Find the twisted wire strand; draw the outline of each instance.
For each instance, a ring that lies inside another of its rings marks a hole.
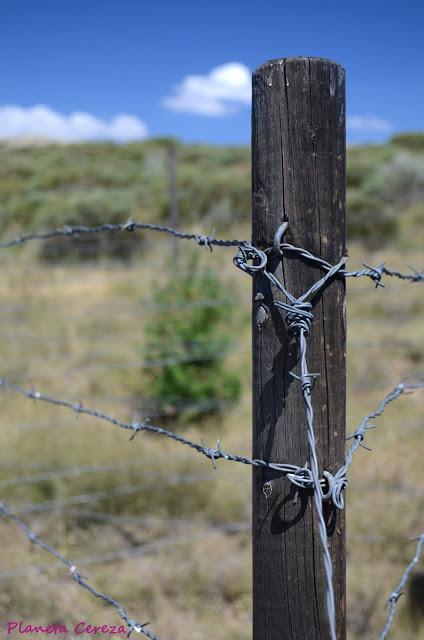
[[[405,274],[387,269],[383,263],[376,267],[365,266],[364,270],[348,271],[344,268],[346,257],[342,258],[338,264],[333,265],[321,258],[315,256],[307,250],[288,243],[281,242],[282,237],[287,228],[287,223],[283,223],[277,231],[275,235],[273,247],[264,251],[257,249],[253,244],[241,246],[233,260],[236,267],[252,276],[260,271],[267,278],[274,287],[284,294],[287,302],[274,300],[274,306],[285,311],[288,328],[293,334],[293,327],[298,331],[303,330],[307,336],[313,318],[312,305],[306,300],[321,289],[325,284],[327,277],[369,277],[378,287],[382,287],[381,280],[384,274],[413,282],[424,281],[424,272],[419,272],[411,267],[413,274]],[[289,292],[273,273],[267,271],[268,255],[272,250],[283,256],[285,250],[293,252],[328,272],[325,277],[312,285],[309,290],[298,298]],[[347,486],[346,472],[352,461],[352,456],[359,446],[364,446],[362,442],[365,430],[372,427],[367,426],[369,420],[377,416],[372,414],[365,418],[354,435],[354,443],[347,453],[345,462],[335,475],[327,471],[323,474],[328,481],[329,491],[322,499],[331,499],[334,505],[341,510],[344,506],[344,500],[343,493]],[[387,404],[406,391],[424,386],[420,383],[399,385],[383,403],[383,411]]]
[[[248,533],[251,527],[250,523],[239,522],[235,522],[215,527],[207,532],[195,533],[177,536],[168,536],[126,549],[113,550],[104,552],[100,554],[85,556],[78,560],[78,566],[83,566],[99,564],[141,556],[157,552],[169,547],[201,541],[206,539],[218,533],[228,534],[230,535]],[[8,580],[19,577],[25,577],[30,575],[34,572],[44,572],[54,568],[58,565],[54,562],[42,564],[35,564],[25,565],[12,569],[0,571],[0,581]],[[117,516],[117,520],[121,519]]]
[[[106,223],[95,226],[75,225],[68,225],[43,232],[36,232],[19,235],[14,238],[0,242],[0,249],[18,246],[34,240],[47,240],[59,237],[73,237],[81,235],[92,235],[107,232],[133,232],[139,230],[147,230],[170,235],[175,238],[195,241],[198,245],[207,247],[212,251],[213,246],[249,248],[257,253],[261,251],[246,240],[228,239],[219,239],[211,236],[180,231],[172,227],[130,220],[125,223]],[[364,269],[349,272],[343,269],[339,272],[338,277],[369,277],[374,281],[377,287],[382,286],[381,281],[383,275],[397,278],[405,281],[416,282],[424,280],[424,271],[419,271],[410,266],[412,273],[404,273],[387,268],[383,263],[375,267],[364,265]],[[285,227],[279,238],[281,249],[295,252],[324,269],[328,270],[333,267],[326,261],[315,256],[306,250],[288,243],[280,243]]]
[[[405,586],[411,573],[420,560],[421,555],[424,548],[424,533],[419,536],[414,556],[406,568],[399,583],[390,596],[388,603],[389,609],[385,625],[380,636],[380,640],[385,640],[390,632],[393,622],[397,605],[400,598],[404,591]]]
[[[299,379],[306,410],[308,443],[310,452],[310,464],[314,487],[313,498],[314,506],[318,521],[318,528],[322,552],[322,556],[326,581],[326,606],[331,640],[336,640],[336,616],[333,583],[333,571],[331,557],[328,545],[327,529],[323,512],[323,500],[324,496],[321,485],[314,428],[314,414],[311,400],[311,396],[314,374],[309,373],[307,361],[307,343],[306,336],[308,335],[313,317],[311,303],[307,302],[307,298],[324,289],[327,284],[343,267],[345,263],[345,257],[340,262],[329,269],[325,276],[311,286],[308,291],[298,298],[288,292],[280,282],[280,288],[292,304],[286,305],[276,302],[276,306],[287,310],[287,320],[290,331],[295,334],[298,340],[300,352],[300,374]],[[265,270],[263,275],[268,275]]]
[[[382,283],[383,276],[395,277],[402,280],[412,282],[420,282],[424,281],[424,271],[419,271],[410,266],[412,273],[403,273],[398,271],[394,271],[388,268],[383,263],[375,267],[364,264],[364,268],[359,270],[349,271],[343,268],[337,270],[336,277],[341,278],[353,278],[366,277],[372,280],[377,287],[385,287]],[[275,249],[273,247],[262,251],[253,245],[246,242],[239,246],[239,250],[233,260],[235,266],[252,275],[257,272],[262,271],[266,268],[269,252]],[[293,245],[289,243],[280,243],[280,252],[288,251],[294,253],[328,272],[335,267],[325,260],[316,256],[304,249]],[[281,284],[273,274],[269,273],[267,277],[278,288],[287,295]],[[252,260],[252,264],[248,263]]]
[[[381,281],[384,275],[397,278],[403,280],[413,282],[424,281],[424,271],[419,271],[410,266],[412,273],[405,273],[389,269],[385,266],[385,262],[375,267],[364,264],[364,268],[360,270],[349,271],[345,269],[339,270],[338,277],[347,278],[351,277],[355,278],[362,277],[369,277],[376,285],[376,287],[382,287]],[[289,243],[281,243],[281,249],[293,252],[322,268],[329,271],[333,266],[323,259],[316,256],[304,249],[293,245]]]
[[[415,381],[405,381],[398,384],[385,396],[376,410],[364,417],[360,424],[353,434],[347,438],[352,439],[353,443],[347,451],[344,463],[334,475],[334,480],[332,490],[332,500],[338,509],[343,509],[344,503],[343,489],[347,486],[347,472],[353,461],[353,457],[355,453],[360,447],[368,448],[363,444],[367,431],[375,427],[370,425],[370,421],[380,416],[384,413],[387,406],[404,394],[415,390],[424,388],[424,379]]]
[[[107,421],[119,427],[132,430],[134,436],[140,431],[146,431],[170,438],[193,449],[211,459],[215,467],[215,460],[222,459],[275,469],[285,474],[293,484],[305,488],[314,488],[313,501],[318,520],[318,527],[327,586],[326,593],[326,606],[331,640],[336,640],[335,613],[331,558],[328,547],[327,533],[323,512],[323,500],[329,497],[323,493],[324,481],[320,479],[314,430],[314,418],[311,396],[312,383],[315,375],[309,372],[307,362],[307,338],[313,318],[312,305],[308,298],[322,290],[332,277],[369,277],[377,287],[382,286],[381,279],[385,275],[413,282],[424,281],[424,273],[412,269],[412,274],[406,274],[386,268],[384,263],[372,268],[366,264],[362,270],[350,271],[345,270],[345,256],[335,266],[303,249],[287,243],[280,243],[287,226],[285,222],[275,234],[274,248],[263,252],[246,241],[230,240],[220,240],[208,236],[181,232],[173,228],[129,220],[126,224],[105,224],[94,227],[78,226],[63,227],[48,232],[23,235],[0,244],[0,248],[16,246],[35,239],[46,240],[54,237],[124,231],[147,230],[170,234],[176,238],[196,241],[199,245],[207,247],[220,246],[225,247],[238,246],[238,252],[234,260],[235,265],[251,275],[260,272],[283,294],[288,302],[274,301],[275,306],[285,311],[289,331],[298,339],[300,354],[300,376],[293,375],[299,379],[306,410],[307,426],[311,469],[237,456],[221,450],[219,439],[216,448],[208,448],[162,428],[152,425],[147,421],[128,424],[95,410],[87,409],[80,403],[76,405],[43,395],[35,391],[29,391],[0,379],[0,387],[17,392],[27,397],[57,405]],[[267,271],[267,253],[274,249],[280,252],[291,251],[318,266],[327,273],[298,298],[291,294],[273,274]],[[347,484],[346,474],[354,453],[361,444],[370,419],[382,413],[387,405],[405,391],[404,386],[397,385],[392,395],[387,396],[376,412],[366,417],[354,435],[354,442],[347,454],[344,464],[334,477],[326,471],[330,496],[339,508],[343,501],[342,493]],[[13,519],[24,532],[32,534],[25,524],[2,507],[0,512]],[[98,592],[94,594],[104,599],[126,615],[126,621],[129,617],[119,604]],[[135,629],[147,635],[141,626],[131,620],[130,631]],[[71,567],[71,573],[81,585],[81,576]],[[47,550],[52,548],[38,542],[36,537],[35,542]],[[56,557],[63,559],[56,551]]]
[[[314,427],[314,414],[311,399],[313,380],[316,375],[309,372],[307,361],[307,338],[313,319],[312,304],[308,299],[324,289],[332,278],[341,273],[346,274],[344,269],[346,258],[342,258],[336,265],[332,265],[306,252],[291,245],[281,244],[281,238],[287,227],[286,222],[276,231],[273,248],[264,252],[252,247],[241,247],[234,259],[235,265],[252,276],[259,272],[268,279],[274,287],[284,294],[287,302],[277,300],[273,300],[274,306],[286,312],[286,321],[288,330],[298,341],[300,353],[300,377],[291,371],[291,375],[299,380],[306,410],[307,432],[310,454],[310,463],[313,486],[313,500],[318,522],[318,527],[326,584],[326,608],[331,640],[336,640],[336,617],[333,581],[333,571],[331,557],[328,546],[327,529],[323,512],[323,499],[328,499],[328,495],[324,495],[320,478]],[[298,297],[294,296],[275,275],[267,270],[268,252],[278,250],[279,255],[283,255],[282,249],[288,248],[299,253],[304,257],[310,257],[327,271],[324,276],[318,280],[304,293]],[[332,495],[333,482],[329,482],[330,489],[328,493]],[[333,478],[329,472],[324,472],[328,479]],[[248,262],[253,259],[253,263]]]
[[[130,617],[128,613],[121,603],[91,586],[85,577],[78,572],[74,563],[61,554],[61,553],[38,537],[21,519],[8,509],[4,503],[0,502],[0,515],[11,521],[18,527],[34,546],[37,546],[55,557],[59,562],[67,567],[71,578],[78,584],[94,596],[117,610],[120,617],[128,625],[128,638],[133,631],[142,634],[151,640],[159,640],[147,627],[148,623],[140,623]]]
[[[314,414],[311,400],[312,378],[308,370],[306,355],[307,353],[307,342],[305,336],[305,330],[301,327],[299,338],[301,368],[301,372],[299,378],[301,385],[303,397],[306,409],[307,425],[307,432],[310,455],[310,460],[311,472],[314,483],[313,502],[318,521],[318,528],[321,546],[323,563],[326,581],[326,608],[331,640],[336,640],[335,601],[333,583],[333,570],[331,556],[328,546],[327,529],[323,512],[323,495],[319,479],[319,470],[314,429]]]
[[[313,318],[312,305],[307,299],[323,289],[332,277],[369,277],[377,287],[382,286],[381,281],[383,274],[414,282],[424,280],[424,273],[413,270],[413,274],[404,274],[387,269],[383,263],[375,268],[364,264],[365,269],[348,272],[345,268],[346,256],[335,265],[315,256],[306,250],[281,241],[288,225],[285,221],[277,230],[272,248],[262,251],[252,245],[241,246],[233,261],[235,266],[252,276],[260,272],[278,290],[283,293],[288,302],[273,300],[274,306],[286,312],[286,320],[288,331],[298,339],[300,354],[300,377],[291,372],[292,376],[299,379],[306,410],[308,440],[310,452],[310,463],[314,489],[313,496],[314,505],[318,520],[318,527],[321,545],[324,570],[326,578],[326,606],[331,640],[336,640],[335,608],[332,561],[328,546],[327,530],[323,513],[323,499],[331,498],[336,507],[340,508],[344,506],[343,492],[347,485],[346,471],[352,461],[353,452],[362,444],[364,432],[370,419],[382,413],[386,405],[405,391],[404,386],[397,387],[394,394],[388,396],[375,414],[366,417],[356,432],[354,443],[347,453],[345,463],[334,476],[328,472],[323,472],[328,480],[328,494],[324,496],[320,479],[314,429],[314,417],[311,396],[312,383],[316,374],[309,373],[307,362],[307,338]],[[305,293],[298,297],[289,292],[273,273],[267,271],[268,255],[272,250],[282,257],[285,251],[290,251],[311,262],[325,271],[324,277],[314,283]]]
[[[19,235],[12,239],[0,242],[0,249],[18,246],[33,240],[47,240],[59,237],[72,237],[82,235],[92,235],[107,232],[133,232],[137,230],[148,230],[171,235],[176,238],[190,240],[194,241],[201,246],[208,247],[211,251],[213,246],[224,247],[234,247],[247,244],[247,241],[243,240],[220,239],[202,234],[183,232],[171,227],[129,220],[127,223],[105,223],[97,226],[69,225],[43,232],[35,232],[23,235]]]
[[[302,488],[313,488],[314,484],[310,468],[284,463],[274,463],[233,454],[222,450],[219,438],[216,448],[207,447],[204,443],[197,443],[176,433],[152,424],[147,420],[140,422],[127,423],[95,409],[86,408],[82,403],[74,403],[44,395],[37,391],[25,389],[15,384],[10,383],[4,379],[0,379],[0,388],[19,394],[28,399],[63,407],[72,411],[77,414],[84,414],[109,423],[115,426],[132,432],[131,440],[140,432],[148,432],[171,439],[196,451],[211,460],[214,466],[216,461],[220,459],[252,466],[269,468],[286,475],[293,484]],[[325,487],[326,481],[324,477],[320,482]]]

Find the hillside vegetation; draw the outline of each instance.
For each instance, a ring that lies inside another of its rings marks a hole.
[[[141,143],[124,145],[102,144],[84,144],[21,148],[0,147],[0,173],[1,229],[2,233],[70,224],[96,225],[105,221],[122,222],[131,217],[158,222],[168,220],[170,207],[168,192],[168,151],[171,144],[177,146],[178,162],[178,198],[181,221],[186,226],[201,219],[204,228],[222,231],[248,219],[250,208],[250,150],[246,147],[216,147],[197,145],[183,145],[169,139],[159,139]],[[418,230],[423,227],[424,173],[424,134],[405,134],[393,138],[387,146],[352,146],[348,151],[348,232],[350,240],[359,239],[368,245],[380,246],[400,234],[408,236],[411,224]],[[111,252],[126,255],[135,248],[133,244],[119,240],[108,241],[101,237],[96,240],[90,239],[90,250],[80,251],[86,240],[75,241],[71,247],[66,241],[59,243],[60,250],[54,251],[55,242],[44,249],[50,257],[63,257],[63,252],[77,256]]]
[[[101,237],[37,243],[0,251],[1,376],[22,386],[100,409],[130,423],[144,414],[146,399],[156,406],[153,420],[211,447],[219,437],[226,451],[250,455],[251,394],[250,279],[232,266],[233,249],[208,250],[186,243],[177,268],[171,240],[142,233],[113,238]],[[151,623],[151,628],[162,640],[249,640],[251,636],[251,543],[250,539],[251,479],[250,468],[221,461],[215,471],[209,461],[176,443],[141,433],[130,442],[128,432],[84,416],[1,392],[1,494],[7,504],[21,510],[22,518],[45,540],[72,559],[94,586],[125,604],[132,616]],[[347,495],[349,640],[375,640],[386,616],[385,604],[416,546],[409,540],[424,530],[424,490],[422,477],[424,392],[417,392],[393,403],[366,438],[372,452],[360,450],[353,465]],[[169,221],[167,139],[117,147],[103,144],[0,149],[1,237],[73,223],[125,222],[129,218],[157,222]],[[348,153],[349,265],[388,263],[393,269],[424,268],[424,134],[399,136],[385,146],[351,148]],[[388,280],[384,290],[357,279],[348,283],[348,428],[349,434],[399,379],[424,369],[424,285]],[[12,523],[0,522],[0,618],[42,624],[62,622],[71,627],[82,619],[94,624],[117,624],[116,613],[80,589],[52,560],[42,550],[34,550]],[[236,237],[250,237],[249,149],[178,145],[178,185],[182,227]],[[400,600],[393,635],[398,640],[424,640],[423,620],[407,595]],[[171,363],[172,359],[194,355],[185,320],[192,326],[212,374],[201,361]],[[177,393],[196,403],[179,416]],[[200,278],[194,282],[179,279],[194,263]],[[218,412],[198,406],[209,398],[220,403]]]

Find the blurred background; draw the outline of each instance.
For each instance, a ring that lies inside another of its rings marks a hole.
[[[393,269],[423,268],[424,224],[424,129],[421,28],[424,12],[421,5],[410,3],[407,10],[394,3],[307,3],[307,8],[217,2],[204,8],[190,3],[97,2],[52,3],[18,0],[2,9],[0,113],[0,239],[68,224],[94,225],[136,219],[225,237],[250,238],[250,72],[269,58],[293,55],[317,55],[337,60],[347,68],[348,160],[347,194],[349,265],[388,263]],[[251,419],[250,279],[233,269],[231,248],[210,251],[144,232],[56,239],[1,251],[0,312],[1,376],[19,384],[103,410],[126,421],[145,418],[212,446],[220,436],[225,450],[250,455]],[[96,587],[121,601],[135,617],[150,621],[159,638],[205,640],[213,634],[217,640],[248,640],[251,636],[250,470],[221,462],[216,472],[211,464],[174,443],[141,434],[130,443],[127,434],[97,421],[1,392],[1,497],[43,538],[69,556]],[[411,539],[423,531],[424,486],[422,480],[423,394],[418,392],[393,404],[368,439],[373,452],[361,451],[353,468],[348,493],[348,635],[351,640],[376,638],[386,616],[385,603],[414,551]],[[377,291],[367,282],[348,282],[348,432],[352,431],[401,377],[422,371],[424,358],[423,286],[392,281]],[[34,623],[116,623],[115,613],[80,590],[48,555],[35,551],[10,523],[0,522],[0,618]],[[399,605],[393,636],[402,640],[424,638],[422,567]]]

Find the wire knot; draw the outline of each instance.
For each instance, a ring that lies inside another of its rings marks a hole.
[[[239,246],[238,251],[233,259],[233,263],[236,267],[253,276],[256,273],[265,269],[268,259],[266,253],[249,244],[243,246]]]
[[[306,467],[302,468],[299,468],[295,473],[291,473],[287,474],[288,480],[294,485],[300,488],[305,489],[313,489],[314,483],[311,470]]]
[[[322,494],[322,501],[324,502],[331,501],[337,509],[342,510],[344,507],[344,497],[343,493],[349,484],[344,471],[340,476],[337,472],[334,476],[330,471],[324,471],[323,475],[327,482],[328,487],[326,492]]]
[[[298,336],[302,330],[306,336],[309,334],[310,328],[314,317],[311,311],[312,305],[310,302],[294,299],[293,302],[288,303],[281,301],[275,301],[275,306],[286,311],[287,331],[293,335]]]
[[[291,307],[287,314],[287,319],[288,329],[293,335],[298,335],[302,329],[306,335],[309,333],[313,318],[313,314],[311,313],[312,305],[310,302],[296,300],[289,306]]]

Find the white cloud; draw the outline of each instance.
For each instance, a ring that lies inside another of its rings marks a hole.
[[[39,136],[64,141],[78,141],[98,139],[108,139],[122,142],[147,137],[147,127],[138,117],[126,114],[118,114],[109,120],[100,119],[91,114],[83,112],[76,112],[66,115],[59,113],[44,105],[38,105],[27,108],[16,105],[0,106],[0,138],[10,138],[24,136]]]
[[[234,112],[242,105],[248,105],[251,101],[251,74],[249,69],[241,63],[234,62],[213,68],[208,75],[190,75],[185,77],[180,84],[176,86],[173,95],[163,100],[164,106],[172,110],[210,116],[224,116]]]
[[[347,127],[350,131],[370,133],[388,133],[394,129],[393,124],[389,121],[373,115],[369,115],[361,116],[355,115],[347,118]]]

